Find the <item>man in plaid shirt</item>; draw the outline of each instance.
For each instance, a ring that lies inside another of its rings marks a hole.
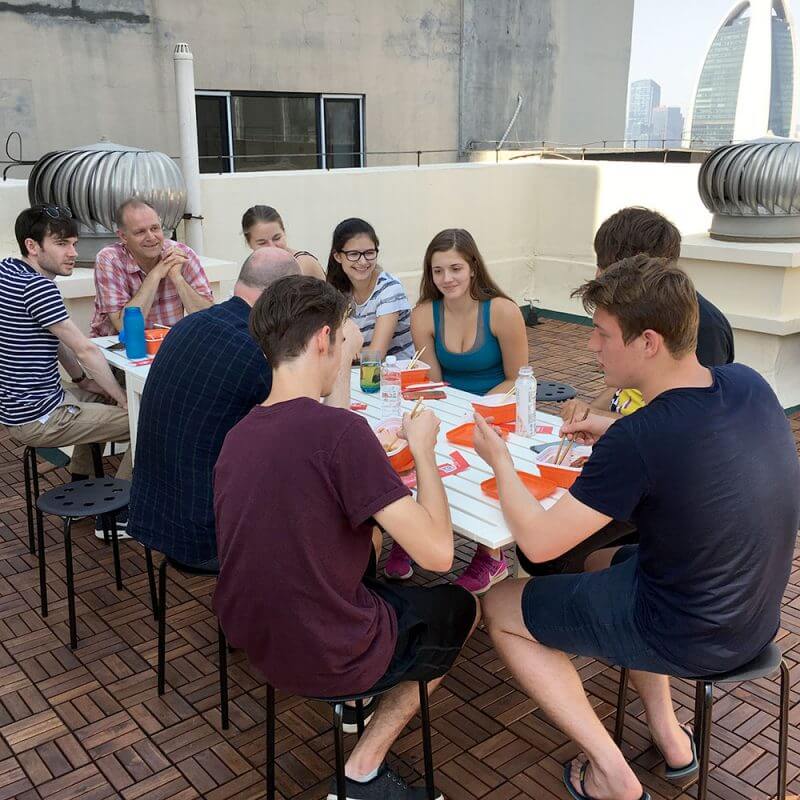
[[[124,308],[137,306],[142,309],[146,329],[158,324],[171,327],[186,315],[210,307],[213,303],[213,295],[197,254],[184,244],[165,238],[158,214],[150,204],[136,197],[123,202],[116,215],[120,242],[102,249],[97,255],[94,273],[96,291],[94,316],[91,327],[91,336],[114,335],[121,329]]]

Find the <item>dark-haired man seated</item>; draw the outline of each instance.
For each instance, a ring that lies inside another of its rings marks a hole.
[[[321,405],[317,400],[332,390],[340,361],[347,299],[330,285],[309,276],[281,278],[254,305],[250,327],[272,368],[272,390],[266,402],[252,410],[227,436],[215,469],[214,494],[220,574],[213,604],[230,643],[245,650],[249,659],[275,688],[306,696],[337,697],[358,693],[384,693],[371,722],[345,764],[349,800],[423,800],[425,790],[409,787],[383,764],[387,751],[420,705],[416,681],[425,680],[432,691],[449,670],[478,620],[477,600],[467,591],[450,583],[427,588],[388,585],[364,574],[374,570],[373,527],[377,521],[423,568],[444,572],[451,568],[454,551],[449,507],[433,454],[439,422],[430,410],[404,420],[405,434],[416,463],[418,491],[416,502],[394,471],[368,422],[350,411]]]
[[[69,466],[76,480],[94,473],[89,444],[110,441],[124,442],[129,439],[126,397],[113,375],[100,349],[81,332],[70,318],[54,278],[72,274],[77,254],[78,224],[68,208],[40,205],[22,211],[16,219],[15,232],[22,256],[7,258],[0,262],[0,420],[17,443],[37,447],[75,446]],[[130,452],[126,452],[118,468],[117,477],[127,479],[131,476]],[[63,386],[58,367],[59,362],[72,380]],[[118,518],[118,531],[124,531],[124,519]]]
[[[639,532],[639,545],[598,551],[589,558],[591,572],[503,582],[482,599],[486,623],[496,647],[520,683],[560,729],[578,743],[586,756],[565,765],[564,779],[572,797],[582,800],[636,800],[649,797],[587,700],[569,654],[598,658],[627,668],[643,702],[653,740],[665,759],[667,778],[684,782],[698,769],[692,730],[678,724],[671,701],[668,676],[703,676],[738,668],[756,656],[777,634],[783,592],[788,581],[800,515],[798,459],[787,419],[773,391],[761,376],[739,363],[708,369],[698,362],[696,351],[698,301],[690,280],[681,269],[642,255],[618,262],[576,291],[595,321],[590,344],[610,385],[639,387],[647,404],[638,413],[614,420],[594,415],[563,428],[564,433],[586,437],[595,444],[592,455],[571,490],[547,511],[521,485],[505,443],[479,418],[475,439],[476,450],[496,472],[502,511],[520,549],[533,563],[551,559],[569,550],[614,519],[634,522]]]

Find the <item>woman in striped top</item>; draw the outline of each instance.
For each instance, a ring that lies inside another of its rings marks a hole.
[[[414,354],[410,327],[411,307],[400,280],[378,267],[379,241],[374,229],[368,222],[358,218],[349,218],[340,223],[334,231],[327,272],[327,281],[340,291],[352,298],[354,308],[353,319],[363,335],[364,347],[380,353],[381,359],[386,355],[395,355],[398,359],[409,358]]]
[[[254,250],[264,247],[277,247],[287,251],[297,260],[303,275],[315,277],[325,281],[325,272],[316,257],[306,250],[295,250],[289,246],[283,221],[279,213],[272,207],[264,205],[256,205],[246,210],[242,218],[242,232],[249,247]]]

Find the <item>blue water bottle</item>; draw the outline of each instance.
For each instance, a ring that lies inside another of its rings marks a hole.
[[[145,358],[147,354],[144,330],[145,330],[143,314],[140,307],[126,307],[123,313],[123,328],[119,336],[120,341],[125,344],[126,350],[126,355],[129,360],[135,360]]]

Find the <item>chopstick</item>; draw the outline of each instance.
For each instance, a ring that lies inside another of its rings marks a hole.
[[[409,370],[413,369],[419,359],[427,347],[425,345],[418,351],[416,351],[412,359],[406,369]]]
[[[513,385],[501,398],[501,399],[505,399],[515,393],[516,389],[516,385]]]
[[[171,330],[171,326],[169,326],[157,323],[153,323],[153,327],[158,328],[169,330]]]
[[[417,401],[411,412],[410,417],[412,419],[414,419],[420,411],[420,407],[424,398],[420,397]]]
[[[559,454],[557,452],[555,464],[558,465],[562,465],[566,458],[575,441],[574,438],[568,442],[568,446],[564,450],[559,459],[561,448],[566,440],[565,436],[559,448]],[[583,417],[580,421],[585,421],[589,415],[589,409],[587,409]],[[570,421],[570,425],[574,420],[574,414]]]

